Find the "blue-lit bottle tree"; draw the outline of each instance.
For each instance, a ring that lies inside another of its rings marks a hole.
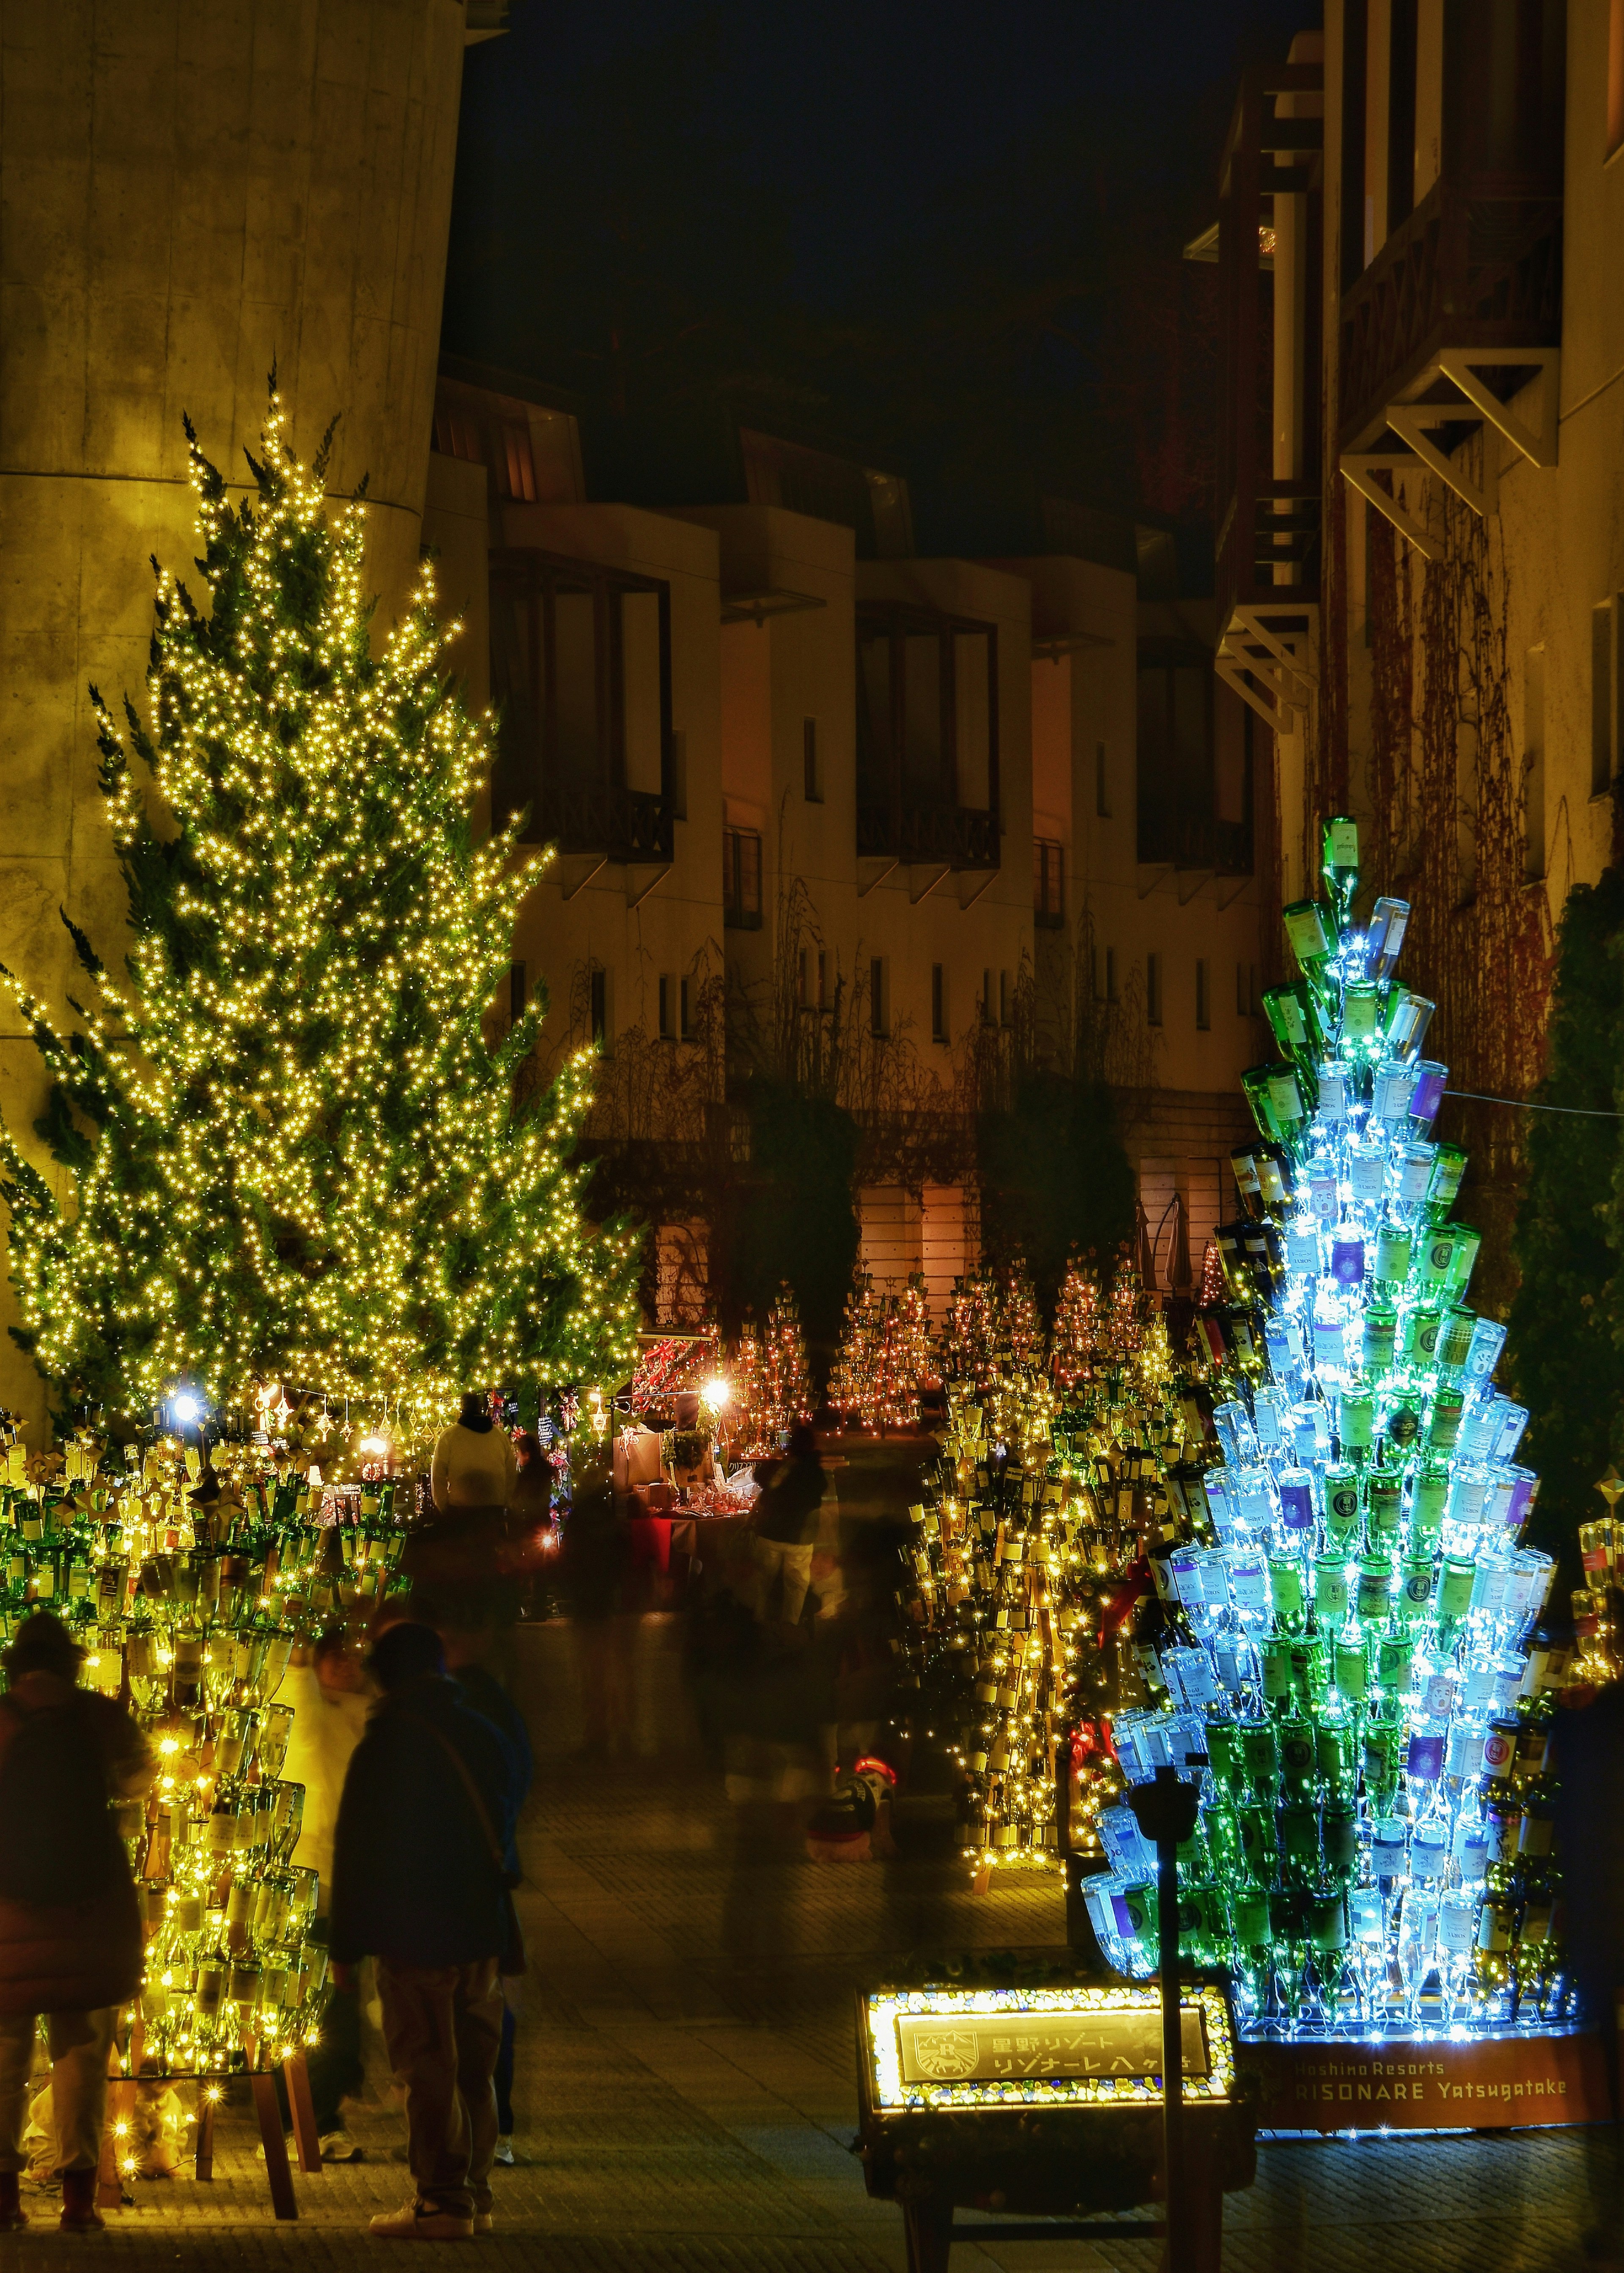
[[[1515,1458],[1528,1415],[1493,1384],[1506,1330],[1469,1306],[1478,1234],[1452,1215],[1466,1159],[1432,1135],[1447,1069],[1422,1054],[1433,1006],[1395,977],[1410,909],[1386,897],[1357,922],[1357,834],[1350,819],[1325,827],[1325,896],[1283,911],[1300,976],[1265,997],[1282,1058],[1244,1076],[1259,1137],[1233,1156],[1242,1215],[1219,1231],[1229,1301],[1202,1321],[1215,1361],[1214,1463],[1192,1483],[1198,1541],[1168,1557],[1147,1705],[1117,1716],[1116,1744],[1130,1780],[1205,1758],[1199,1826],[1179,1857],[1185,1957],[1231,1968],[1247,2029],[1269,2036],[1548,2027],[1565,2014],[1568,1992],[1552,1922],[1557,1882],[1545,1732],[1566,1662],[1537,1629],[1553,1573],[1549,1557],[1518,1545],[1537,1480]],[[1153,1861],[1125,1805],[1101,1819],[1111,1869],[1087,1882],[1089,1913],[1111,1962],[1141,1974],[1156,1960]]]

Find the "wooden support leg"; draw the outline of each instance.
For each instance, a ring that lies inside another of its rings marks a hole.
[[[953,2204],[928,2200],[904,2204],[903,2209],[909,2273],[948,2273],[953,2227]]]
[[[122,2208],[124,2196],[121,2162],[135,2097],[135,2083],[120,2078],[109,2083],[106,2119],[104,2122],[96,2194],[98,2208]],[[119,2125],[124,2126],[123,2138],[119,2134]]]
[[[200,2082],[197,2089],[196,2131],[194,2158],[195,2178],[200,2181],[211,2181],[213,2178],[214,2124],[216,2102],[210,2095],[211,2087]]]
[[[278,2220],[297,2220],[297,2209],[273,2074],[257,2071],[250,2080],[265,2153],[266,2165],[274,2214]]]
[[[283,2072],[292,2126],[301,2172],[319,2174],[323,2166],[304,2052],[301,2050],[289,2053],[283,2059]]]

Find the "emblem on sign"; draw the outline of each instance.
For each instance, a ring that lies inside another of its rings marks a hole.
[[[924,2075],[939,2080],[958,2080],[970,2075],[977,2065],[979,2048],[977,2034],[972,2030],[941,2030],[915,2033],[912,2048],[914,2063]]]

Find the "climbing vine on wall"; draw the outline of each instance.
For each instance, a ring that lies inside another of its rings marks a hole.
[[[1371,889],[1410,899],[1414,911],[1404,956],[1407,979],[1437,1001],[1437,1046],[1452,1068],[1452,1088],[1517,1099],[1528,1095],[1541,1074],[1553,954],[1545,892],[1525,881],[1523,764],[1512,731],[1508,699],[1508,582],[1498,519],[1480,517],[1432,478],[1409,480],[1410,508],[1440,544],[1442,558],[1428,562],[1383,517],[1370,512],[1367,544],[1371,692],[1365,873]],[[1509,1240],[1523,1174],[1522,1116],[1506,1107],[1450,1099],[1439,1131],[1470,1152],[1472,1167],[1461,1209],[1485,1234],[1476,1287],[1489,1308],[1504,1309],[1516,1284]]]

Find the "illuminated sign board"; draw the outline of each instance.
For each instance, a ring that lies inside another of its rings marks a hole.
[[[1160,2104],[1162,2018],[1155,1984],[1050,1988],[927,1988],[873,1992],[861,1999],[868,2096],[875,2112],[1011,2105]],[[1209,1984],[1184,1989],[1181,2011],[1184,2097],[1193,2103],[1225,2102],[1233,2095],[1236,2040],[1223,1991]]]

